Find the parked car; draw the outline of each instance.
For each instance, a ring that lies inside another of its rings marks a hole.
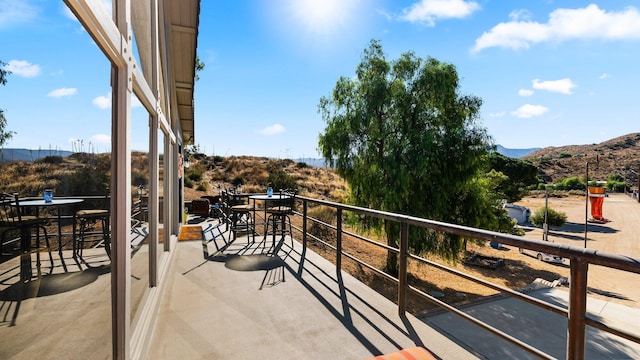
[[[535,257],[539,260],[551,263],[564,264],[564,259],[563,257],[550,254],[533,250],[523,248],[519,248],[519,253]]]

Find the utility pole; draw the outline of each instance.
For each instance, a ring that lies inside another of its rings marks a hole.
[[[543,241],[548,241],[548,190],[546,186],[545,187],[545,212],[544,216],[543,233]]]
[[[590,162],[588,160],[586,163],[585,190],[586,190],[585,197],[586,197],[585,202],[585,215],[584,238],[584,246],[585,250],[587,248],[588,234],[588,216],[589,194],[589,166]],[[599,162],[599,158],[596,154],[596,160],[595,165],[597,166]]]

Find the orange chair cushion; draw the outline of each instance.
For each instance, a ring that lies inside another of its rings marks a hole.
[[[397,352],[384,355],[380,355],[366,360],[437,360],[429,351],[422,347],[414,347],[412,348],[403,349]]]

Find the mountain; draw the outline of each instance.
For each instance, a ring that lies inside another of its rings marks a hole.
[[[70,151],[58,150],[47,150],[37,149],[39,150],[27,149],[5,148],[0,150],[0,162],[30,161],[35,161],[48,156],[57,156],[66,157],[74,153]]]
[[[636,185],[640,166],[640,133],[632,133],[596,144],[584,145],[570,145],[558,147],[547,147],[525,155],[522,160],[528,160],[538,167],[541,177],[548,183],[575,176],[583,179],[586,175],[588,161],[589,164],[589,180],[606,181],[611,174],[618,174],[627,179],[631,179]]]
[[[527,155],[536,151],[540,150],[541,148],[516,149],[512,149],[506,148],[500,145],[496,145],[497,151],[499,153],[505,156],[513,158],[521,158]]]
[[[329,168],[328,164],[326,164],[324,159],[318,158],[297,158],[299,159],[294,159],[292,160],[298,163],[305,163],[310,166],[322,168]]]
[[[514,149],[506,148],[500,145],[496,145],[497,152],[505,156],[513,158],[521,158],[527,155],[536,151],[540,150],[541,148]],[[325,159],[313,158],[298,158],[293,161],[305,163],[311,166],[318,167],[329,167],[329,165],[325,163]]]

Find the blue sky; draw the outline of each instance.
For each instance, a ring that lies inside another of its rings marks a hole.
[[[596,143],[638,130],[640,78],[640,0],[598,1],[396,0],[272,0],[210,1],[201,1],[198,53],[206,66],[195,88],[196,142],[207,155],[252,155],[284,158],[317,157],[317,140],[325,125],[316,110],[320,97],[330,95],[339,76],[353,76],[363,50],[372,38],[380,41],[390,61],[408,50],[423,58],[429,56],[454,64],[462,78],[460,92],[483,98],[482,123],[497,144],[510,148],[524,148]],[[13,72],[5,86],[0,86],[0,108],[4,109],[9,129],[17,133],[4,147],[97,151],[110,151],[109,67],[107,61],[61,1],[31,0],[0,0],[0,60],[8,64],[5,68]],[[133,110],[132,146],[136,150],[147,150],[148,122],[145,110],[138,105]]]

